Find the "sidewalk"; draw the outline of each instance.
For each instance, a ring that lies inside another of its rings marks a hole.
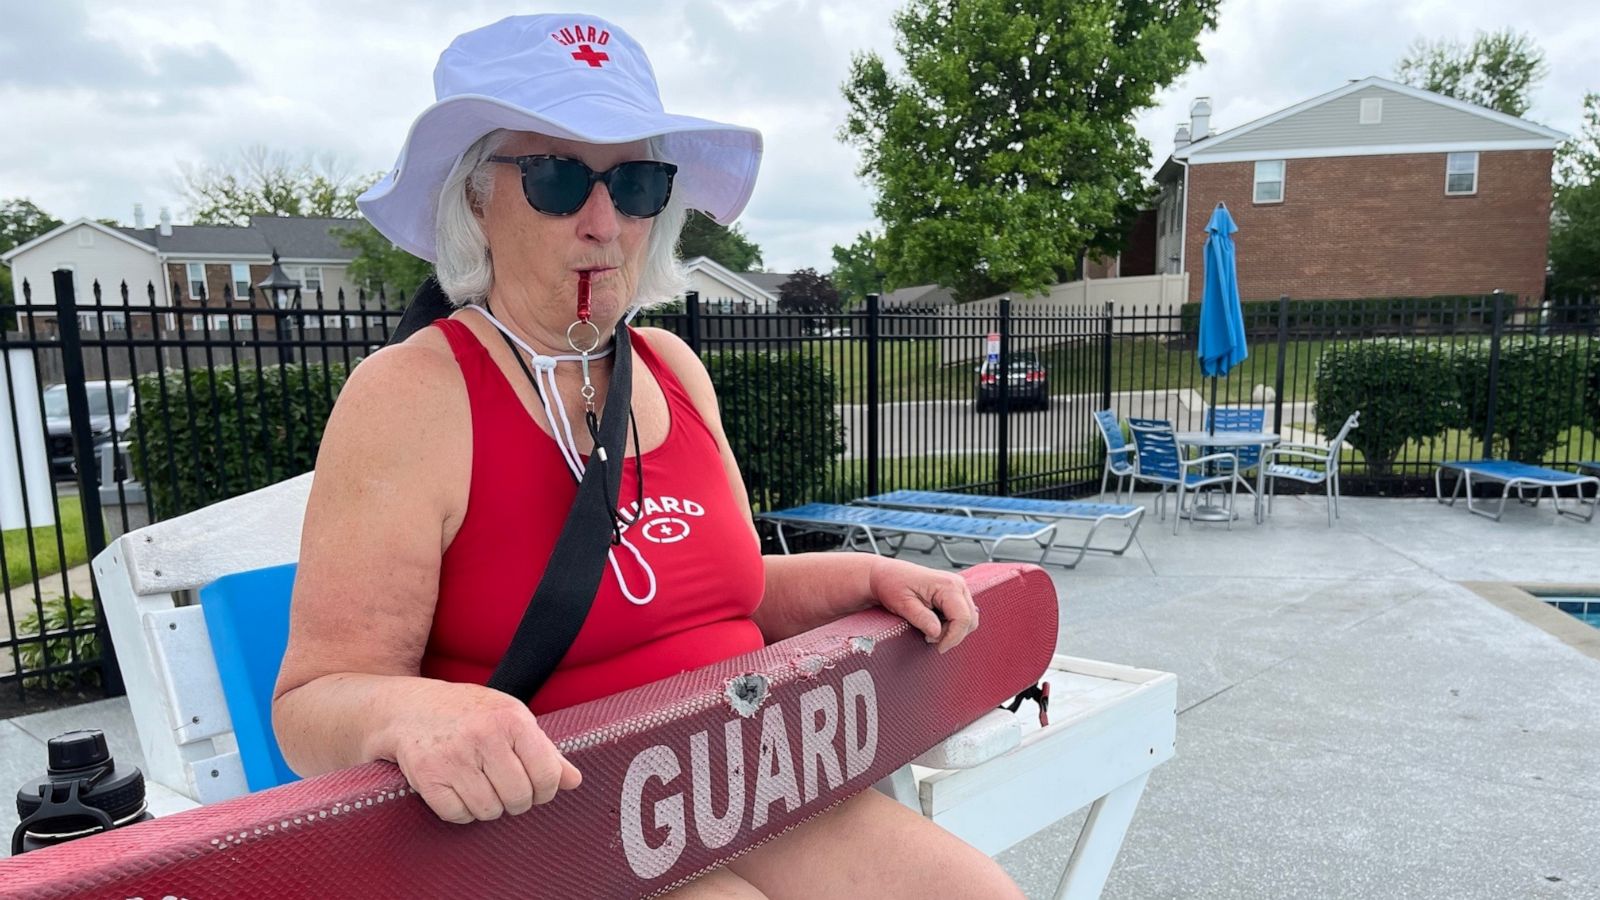
[[[1499,524],[1424,500],[1346,499],[1340,523],[1329,529],[1320,497],[1281,497],[1268,524],[1183,526],[1178,537],[1151,515],[1126,557],[1088,557],[1076,571],[1052,571],[1063,601],[1059,652],[1178,673],[1180,717],[1176,758],[1155,771],[1105,892],[1105,898],[1563,898],[1600,897],[1600,764],[1600,633],[1503,587],[1503,583],[1600,584],[1600,524],[1555,521],[1547,506],[1511,509]],[[138,752],[124,701],[106,701],[0,722],[0,788],[10,791],[43,766],[43,738],[88,723],[109,729],[118,756],[135,762]],[[999,857],[1031,898],[1050,897],[1082,813]],[[1499,586],[1497,603],[1474,590],[1486,582]],[[0,806],[0,825],[8,835],[15,812]],[[1529,620],[1549,621],[1570,643]]]

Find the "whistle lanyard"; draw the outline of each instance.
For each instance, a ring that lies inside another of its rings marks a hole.
[[[531,358],[531,370],[520,354],[513,354],[532,383],[552,430],[552,436],[574,480],[581,480],[586,467],[578,450],[565,404],[561,400],[555,369],[560,362],[578,362],[583,368],[584,384],[580,391],[585,403],[585,420],[593,437],[597,427],[593,405],[594,389],[589,376],[589,365],[592,360],[611,355],[613,347],[598,350],[598,328],[583,317],[568,328],[569,342],[579,354],[546,355],[536,350],[496,318],[486,305],[473,304],[468,306],[489,321],[508,342]],[[617,511],[612,511],[613,531],[608,557],[622,594],[634,605],[646,605],[654,599],[657,589],[657,580],[653,568],[622,531],[622,524],[630,526],[637,520]],[[631,553],[646,576],[648,588],[641,594],[633,593],[623,575],[615,550],[619,544]],[[630,406],[629,417],[633,432],[638,510],[644,509],[643,470],[638,427]],[[594,330],[597,340],[584,351],[571,339],[580,325]],[[596,439],[594,446],[601,463],[606,463],[605,450]],[[580,313],[585,311],[586,304],[580,303]]]

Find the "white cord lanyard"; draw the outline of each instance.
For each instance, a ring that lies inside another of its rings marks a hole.
[[[612,354],[613,348],[591,354],[550,356],[537,351],[509,329],[481,305],[471,304],[466,307],[475,310],[530,357],[538,395],[547,419],[551,423],[554,440],[574,478],[581,480],[586,468],[578,451],[564,403],[560,402],[559,386],[555,376],[557,362],[577,362],[587,364],[588,360]],[[624,577],[614,548],[608,549],[608,559],[622,594],[631,604],[643,606],[651,602],[657,593],[657,579],[650,564],[624,534],[620,536],[619,543],[631,552],[648,579],[648,587],[642,596],[633,593]],[[605,448],[597,446],[595,450],[602,463],[606,462]]]

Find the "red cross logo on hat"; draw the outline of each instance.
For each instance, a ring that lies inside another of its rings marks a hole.
[[[574,59],[586,62],[589,66],[597,68],[601,67],[603,62],[609,61],[609,56],[602,52],[597,52],[588,44],[579,44],[579,50],[570,54]]]

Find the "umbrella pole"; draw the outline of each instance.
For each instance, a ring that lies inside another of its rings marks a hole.
[[[1208,410],[1209,427],[1208,432],[1211,436],[1215,436],[1215,417],[1217,398],[1217,388],[1218,376],[1211,376],[1211,393],[1210,406]]]

